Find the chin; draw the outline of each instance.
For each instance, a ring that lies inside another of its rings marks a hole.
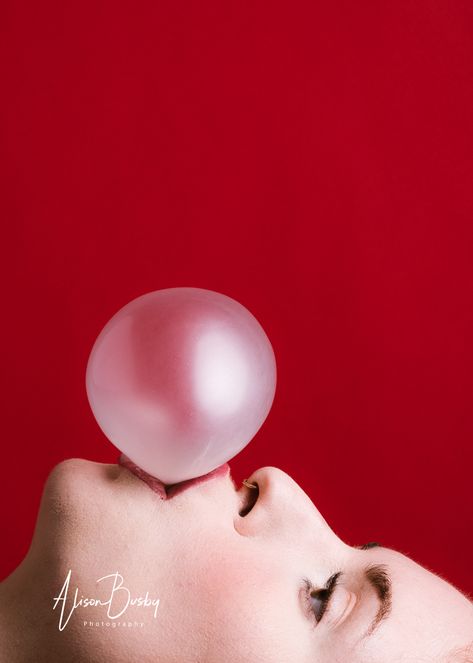
[[[103,464],[75,458],[63,461],[54,467],[47,478],[43,492],[29,556],[41,556],[43,561],[57,562],[76,556],[87,541],[97,542],[97,536],[104,533],[104,527],[113,512],[115,500],[113,486],[118,473],[117,465]]]

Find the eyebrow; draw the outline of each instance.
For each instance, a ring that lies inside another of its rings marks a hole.
[[[375,617],[367,630],[364,634],[361,639],[363,639],[373,634],[382,621],[388,617],[392,609],[392,582],[386,565],[382,564],[372,564],[365,568],[364,572],[364,576],[376,593],[379,603],[379,608]],[[368,550],[374,548],[385,548],[375,540],[361,545],[353,546],[360,550]]]
[[[376,615],[369,627],[362,638],[372,635],[382,621],[388,617],[392,609],[392,582],[386,566],[382,564],[375,564],[367,567],[364,572],[365,577],[371,586],[375,591],[380,604]]]

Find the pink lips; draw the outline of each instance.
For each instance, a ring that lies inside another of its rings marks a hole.
[[[118,464],[126,468],[144,482],[155,492],[159,495],[160,499],[165,500],[167,499],[166,488],[164,484],[158,479],[152,476],[147,473],[134,463],[125,455],[121,454],[118,461]]]
[[[230,470],[231,469],[227,462],[204,475],[175,484],[166,488],[167,496],[169,498],[174,496],[190,487],[203,483],[211,479],[229,474]]]
[[[134,463],[127,457],[121,453],[118,463],[134,474],[143,481],[163,500],[168,499],[182,492],[191,486],[194,486],[214,478],[221,476],[226,476],[230,471],[230,466],[226,463],[216,468],[207,474],[171,485],[166,486],[163,482],[147,473]]]

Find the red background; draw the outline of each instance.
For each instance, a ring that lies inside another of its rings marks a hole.
[[[231,464],[237,481],[262,465],[275,465],[294,476],[340,535],[353,545],[374,539],[406,552],[470,593],[473,589],[472,545],[473,247],[472,211],[473,16],[472,3],[427,0],[388,2],[175,2],[144,3],[4,2],[1,43],[3,68],[1,205],[3,221],[3,438],[1,575],[6,575],[17,565],[28,548],[45,477],[58,460],[76,456],[108,462],[118,456],[95,422],[85,394],[85,367],[94,339],[112,315],[133,298],[156,289],[177,286],[206,287],[234,297],[256,315],[273,343],[278,365],[278,388],[272,411],[257,437]]]

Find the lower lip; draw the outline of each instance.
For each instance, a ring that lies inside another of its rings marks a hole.
[[[162,481],[148,474],[123,454],[119,458],[118,464],[126,468],[136,476],[147,484],[153,491],[159,495],[160,499],[165,500],[169,499],[189,488],[208,481],[212,479],[225,476],[230,473],[230,466],[226,463],[216,468],[207,474],[190,479],[171,485],[166,486]]]

